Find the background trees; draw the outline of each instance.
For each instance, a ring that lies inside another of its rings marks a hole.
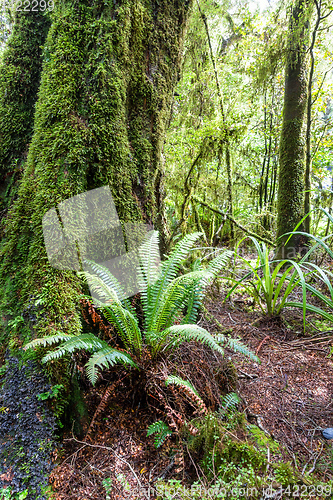
[[[304,199],[309,192],[312,207],[317,205],[324,189],[312,175],[310,190],[305,183],[305,143],[309,81],[307,77],[310,66],[309,48],[310,38],[316,23],[316,8],[311,4],[304,4],[305,10],[299,20],[290,24],[293,11],[296,16],[297,5],[287,7],[275,6],[265,11],[247,11],[232,4],[201,2],[201,8],[206,14],[219,76],[229,134],[232,163],[233,218],[249,229],[271,239],[295,228],[305,214]],[[177,91],[173,108],[173,118],[167,141],[168,188],[167,204],[176,224],[188,192],[187,184],[197,195],[223,212],[228,213],[228,177],[221,136],[222,127],[216,84],[203,23],[194,9],[186,47],[183,75]],[[324,104],[329,101],[331,52],[326,51],[331,39],[328,17],[322,20],[322,27],[314,47],[315,60],[312,83],[312,116],[311,141],[317,144],[322,131],[322,147],[329,142],[330,127]],[[211,241],[230,237],[230,227],[226,217],[218,216],[197,203],[191,203],[188,198],[185,227],[203,227]],[[310,151],[313,156],[313,176],[322,178],[328,174],[323,162],[329,161],[326,148],[325,160],[319,158],[321,147],[317,149],[314,144]],[[297,130],[292,136],[286,124],[287,113],[300,112]],[[297,109],[295,80],[297,69],[291,61],[300,58],[299,76],[303,79]],[[294,147],[289,150],[290,158],[285,149],[298,134],[299,144],[299,162]],[[315,215],[311,230],[319,229],[318,223]],[[206,143],[208,152],[202,161],[202,152]],[[296,183],[292,187],[288,167]],[[192,164],[201,150],[200,157],[191,170]],[[284,170],[288,187],[284,192]],[[283,111],[284,93],[288,101]],[[277,172],[281,163],[281,179]],[[282,193],[278,202],[278,187]],[[312,14],[305,7],[313,7]],[[190,171],[190,179],[185,180]],[[296,184],[300,188],[297,195]]]

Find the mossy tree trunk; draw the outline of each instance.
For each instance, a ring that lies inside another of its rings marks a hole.
[[[305,115],[307,99],[307,43],[309,32],[309,20],[312,2],[308,0],[295,0],[292,10],[289,28],[287,48],[287,57],[285,75],[285,86],[282,131],[280,141],[280,152],[278,199],[277,236],[280,240],[276,255],[277,258],[294,258],[304,245],[304,240],[295,234],[286,244],[287,237],[281,238],[285,233],[293,231],[304,215],[304,195],[305,187],[304,183],[305,167]],[[302,223],[297,230],[304,230]]]
[[[42,66],[42,46],[45,40],[50,24],[48,13],[17,11],[15,16],[13,31],[2,59],[2,64],[0,68],[0,220],[4,217],[12,199],[15,194],[18,181],[21,176],[23,163],[26,159],[29,145],[32,136],[35,105],[39,86]]]
[[[139,0],[95,1],[82,0],[75,2],[58,1],[52,16],[52,23],[43,50],[43,67],[34,122],[33,134],[17,198],[6,219],[0,258],[1,318],[7,320],[23,314],[27,335],[32,328],[38,336],[60,332],[80,332],[81,326],[78,296],[82,286],[72,271],[57,271],[49,266],[44,245],[42,227],[43,214],[63,200],[99,186],[109,185],[121,220],[152,223],[165,235],[163,212],[163,166],[161,161],[165,129],[175,86],[178,78],[184,33],[192,2],[183,0]],[[8,341],[9,332],[3,320],[3,340]]]

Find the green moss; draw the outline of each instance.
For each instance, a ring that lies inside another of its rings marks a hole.
[[[33,131],[34,108],[40,81],[42,62],[41,56],[42,52],[41,46],[44,42],[50,24],[47,14],[40,12],[25,12],[15,12],[14,26],[6,48],[1,58],[0,75],[0,181],[1,185],[0,192],[0,211],[8,207],[15,192],[14,186],[22,171],[22,164],[26,158]]]
[[[250,425],[248,428],[249,433],[254,443],[259,450],[266,453],[268,447],[272,453],[279,452],[280,448],[279,444],[275,441],[263,431],[258,428],[258,427],[254,425]]]
[[[297,484],[299,479],[295,473],[295,472],[290,462],[286,462],[288,463],[273,464],[274,474],[277,481],[283,485],[281,486],[293,485]]]
[[[232,464],[236,467],[237,465],[251,468],[255,470],[264,472],[267,460],[264,453],[249,442],[240,440],[235,437],[235,432],[240,429],[245,430],[245,422],[244,415],[237,412],[229,415],[227,421],[223,421],[218,414],[209,414],[200,421],[193,421],[193,424],[199,429],[199,433],[193,437],[189,437],[189,449],[196,451],[197,455],[202,457],[201,461],[203,469],[208,478],[211,478],[213,470],[220,471],[223,476],[230,473],[230,481],[234,474],[234,469],[222,470],[226,468],[226,464]]]

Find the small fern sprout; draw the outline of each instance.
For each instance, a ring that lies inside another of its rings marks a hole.
[[[227,414],[225,413],[229,412],[233,413],[237,411],[237,406],[240,402],[240,398],[239,397],[236,393],[232,392],[224,396],[221,401],[220,413],[223,414]]]
[[[148,427],[147,434],[147,436],[151,436],[152,434],[156,434],[154,442],[155,447],[158,448],[163,444],[166,438],[172,434],[172,431],[166,423],[162,421],[156,421]]]

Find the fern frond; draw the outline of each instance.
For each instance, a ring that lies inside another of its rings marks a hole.
[[[172,432],[168,425],[162,421],[159,421],[155,422],[149,426],[147,432],[147,436],[151,436],[151,435],[156,433],[157,435],[155,438],[154,444],[156,448],[160,447],[164,442],[167,436],[171,435],[173,433]]]
[[[197,283],[193,284],[188,287],[187,312],[181,323],[183,324],[196,323],[198,312],[202,304],[204,296],[204,288],[219,274],[221,270],[227,266],[228,262],[233,255],[233,251],[225,250],[210,262],[205,270],[201,280]],[[204,270],[196,263],[197,270]]]
[[[78,337],[75,335],[61,333],[60,333],[53,335],[35,339],[31,341],[24,346],[24,350],[37,347],[45,347],[51,345],[53,345],[61,341],[66,340],[67,340],[73,337]]]
[[[172,282],[173,279],[175,279],[181,264],[191,248],[199,237],[202,236],[202,233],[195,233],[188,235],[180,241],[167,259],[162,263],[160,276],[154,284],[150,287],[148,301],[145,306],[147,312],[145,322],[146,330],[151,330],[150,326],[156,317],[156,311],[159,305],[161,297],[168,284]]]
[[[114,302],[109,306],[104,308],[104,314],[107,320],[111,323],[115,325],[118,332],[127,349],[133,351],[137,351],[141,352],[142,346],[142,338],[140,330],[138,325],[137,318],[133,314],[123,307],[120,302]]]
[[[100,339],[91,333],[87,333],[76,336],[72,336],[62,344],[54,351],[49,351],[47,355],[42,358],[42,362],[45,363],[52,360],[57,359],[81,349],[89,351],[95,351],[109,345],[106,342]]]
[[[234,252],[229,250],[225,250],[222,252],[209,263],[206,269],[208,279],[212,279],[216,277],[220,272],[220,271],[228,265],[229,261],[233,256]]]
[[[97,276],[93,276],[86,273],[89,279],[91,279],[91,286],[93,290],[98,290],[100,294],[103,294],[107,301],[107,306],[105,303],[103,309],[104,314],[108,321],[115,325],[118,332],[127,349],[132,350],[137,350],[141,351],[142,343],[141,333],[138,326],[137,320],[134,314],[123,305],[115,290],[109,287],[102,279]]]
[[[205,414],[208,412],[207,408],[205,404],[201,398],[196,390],[190,382],[183,379],[177,376],[168,376],[165,382],[166,386],[170,385],[170,384],[178,386],[178,388],[184,391],[191,401],[194,407],[199,408],[200,413]]]
[[[119,282],[106,267],[102,265],[89,260],[85,258],[84,263],[85,265],[90,267],[97,277],[98,276],[107,287],[113,289],[116,293],[120,301],[126,301],[126,296],[122,287]],[[79,275],[84,275],[90,279],[93,275],[87,271]],[[88,282],[89,284],[89,279]]]
[[[236,339],[229,337],[224,336],[226,335],[220,334],[216,337],[216,340],[220,343],[225,345],[229,348],[235,352],[239,352],[253,361],[260,364],[260,360],[258,356],[254,354],[251,350],[240,341]]]
[[[138,271],[138,281],[141,293],[142,304],[144,313],[146,318],[149,317],[151,309],[153,308],[154,303],[152,295],[153,286],[157,281],[161,274],[158,231],[153,231],[153,233],[149,240],[139,248],[139,253],[140,257],[139,261],[140,263]]]
[[[158,345],[158,350],[164,349],[167,347],[176,346],[183,342],[188,341],[196,341],[208,345],[212,349],[218,351],[223,357],[224,353],[223,348],[217,343],[215,339],[207,330],[196,325],[189,324],[187,325],[175,325],[167,329],[161,333],[161,337],[163,338],[165,345]]]
[[[221,409],[224,413],[228,411],[229,409],[234,412],[237,410],[237,405],[239,404],[240,400],[240,399],[236,393],[232,392],[224,396],[221,401]]]
[[[92,384],[94,385],[97,379],[98,375],[98,370],[104,368],[108,368],[120,363],[121,364],[128,365],[137,368],[137,365],[130,356],[129,354],[119,351],[107,345],[101,349],[90,357],[90,358],[86,365],[86,369],[88,377]]]
[[[138,280],[141,288],[141,292],[152,286],[156,281],[160,274],[160,266],[159,239],[157,230],[150,233],[152,233],[148,240],[139,247],[140,262],[140,266],[138,270],[139,278]]]
[[[121,300],[118,295],[116,290],[111,286],[110,286],[100,277],[96,275],[90,274],[87,270],[84,274],[89,286],[90,290],[96,293],[99,297],[98,303],[99,301],[102,306],[108,305],[114,301],[121,302]]]
[[[192,392],[198,396],[199,396],[198,392],[190,382],[181,378],[180,377],[171,375],[170,377],[169,375],[165,381],[165,385],[168,386],[168,385],[173,384],[179,386],[186,387],[192,391]]]
[[[202,305],[202,302],[204,297],[203,286],[198,282],[188,287],[188,290],[186,304],[186,314],[182,320],[180,324],[192,324],[196,323],[198,315],[199,310]]]
[[[159,331],[169,327],[173,323],[175,318],[186,304],[189,298],[190,286],[197,284],[204,275],[204,271],[196,271],[194,272],[188,273],[172,280],[167,286],[160,298],[159,303],[155,308],[155,313],[151,320],[149,327],[149,331]]]

